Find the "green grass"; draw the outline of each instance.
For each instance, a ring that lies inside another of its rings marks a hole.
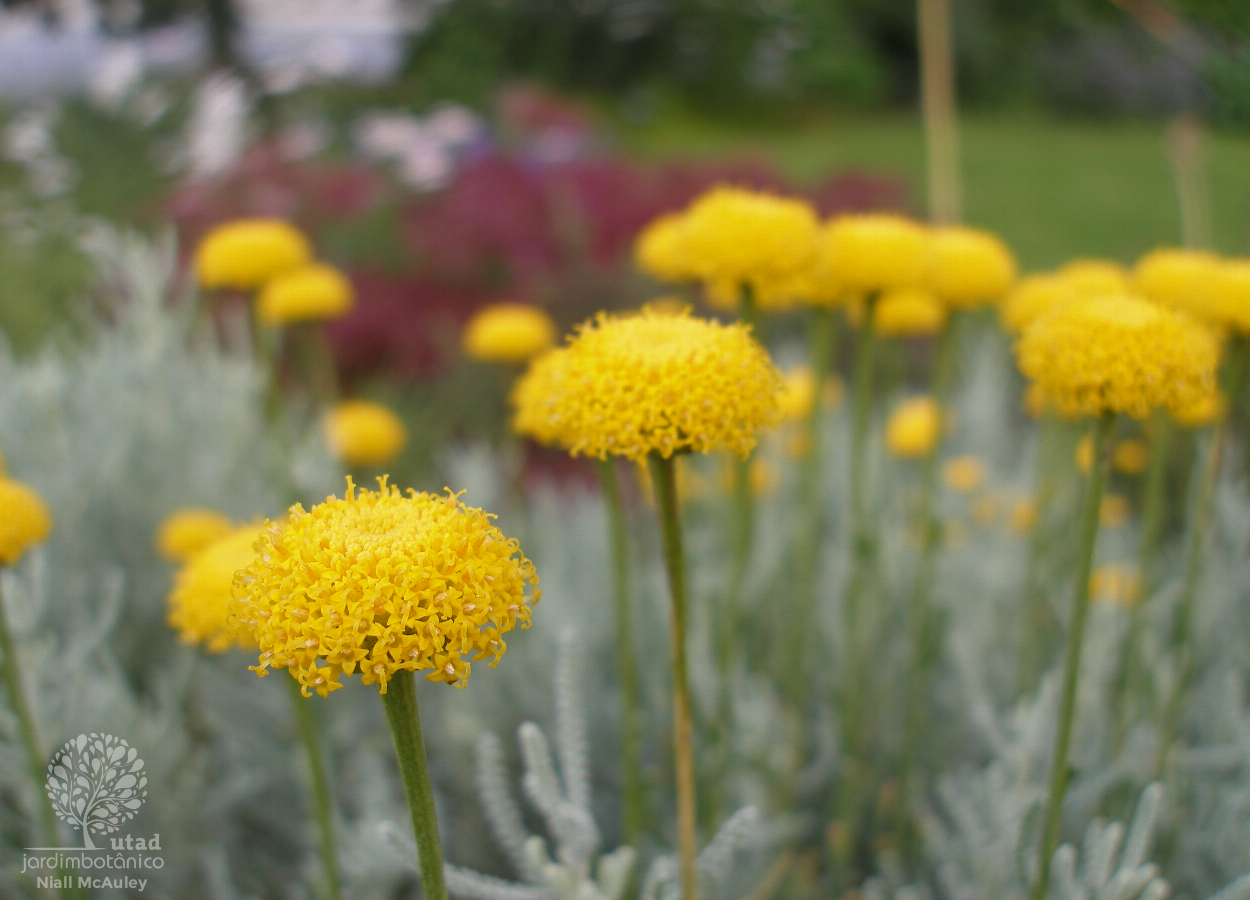
[[[1179,208],[1166,150],[1164,124],[1134,122],[1058,121],[1032,115],[999,114],[965,116],[961,132],[966,222],[998,231],[1015,249],[1026,269],[1048,268],[1074,256],[1102,256],[1129,262],[1154,246],[1180,242]],[[688,115],[667,114],[646,125],[617,124],[616,133],[624,147],[645,157],[711,158],[752,153],[767,155],[796,180],[811,180],[829,172],[851,169],[909,178],[917,207],[924,206],[924,140],[918,116],[892,113],[836,115],[798,125],[753,127],[704,121]],[[1216,250],[1245,255],[1250,234],[1250,135],[1210,134],[1206,146]]]

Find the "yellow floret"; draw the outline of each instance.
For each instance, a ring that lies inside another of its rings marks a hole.
[[[1027,328],[1015,349],[1020,368],[1063,413],[1074,414],[1126,413],[1139,419],[1160,406],[1172,412],[1189,408],[1214,388],[1219,346],[1208,330],[1185,317],[1142,300],[1116,294],[1061,306],[1040,318]]]
[[[345,498],[332,497],[306,511],[299,504],[291,508],[287,524],[266,523],[257,545],[257,557],[235,578],[232,627],[253,636],[261,652],[255,671],[263,677],[270,669],[288,668],[307,697],[314,691],[323,696],[341,687],[340,676],[360,671],[364,685],[377,684],[383,694],[397,672],[431,670],[427,678],[463,687],[471,669],[466,656],[496,664],[506,650],[503,635],[516,627],[528,628],[532,605],[539,601],[538,576],[515,540],[505,537],[482,510],[468,507],[451,494],[402,493],[379,478],[379,491],[358,491],[349,478]]]
[[[355,400],[338,403],[327,415],[324,424],[326,440],[335,457],[348,466],[378,466],[390,462],[401,452],[407,441],[407,430],[398,416],[387,407],[368,401]]]
[[[510,364],[522,364],[548,350],[555,344],[557,333],[555,323],[545,311],[533,305],[518,303],[500,303],[483,308],[470,319],[462,333],[462,343],[465,354],[471,359],[483,362]]]
[[[246,290],[259,287],[275,275],[308,263],[312,257],[311,247],[307,239],[298,229],[284,221],[272,219],[244,219],[227,223],[212,230],[201,242],[195,254],[195,272],[199,284],[206,288],[233,288]]]
[[[52,520],[49,512],[41,497],[25,484],[0,477],[0,566],[11,566],[17,563],[30,547],[46,540],[52,529]]]
[[[888,420],[885,437],[887,447],[892,454],[904,458],[917,458],[926,456],[932,451],[940,434],[941,422],[940,410],[935,401],[928,397],[916,397],[903,402],[892,414]]]
[[[994,235],[980,230],[956,226],[935,228],[931,238],[932,266],[930,285],[935,294],[953,308],[976,308],[998,302],[1007,294],[1015,280],[1017,271],[1015,259],[1004,243]]]
[[[229,533],[235,526],[229,518],[214,510],[199,508],[189,508],[176,511],[165,518],[158,529],[156,537],[157,549],[163,558],[177,562],[185,561],[200,550]]]
[[[354,307],[355,297],[353,286],[342,273],[331,265],[313,263],[277,274],[263,285],[257,301],[257,314],[262,321],[275,325],[338,318],[347,314]]]
[[[256,558],[255,546],[261,526],[253,524],[239,527],[216,539],[192,555],[176,575],[173,589],[168,597],[168,623],[184,644],[203,644],[211,652],[223,652],[236,645],[246,646],[251,643],[249,634],[232,629],[228,620],[232,605],[232,588],[236,573],[250,565]]]

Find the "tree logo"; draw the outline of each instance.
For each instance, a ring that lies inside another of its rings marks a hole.
[[[137,751],[123,739],[112,735],[92,733],[70,740],[54,755],[48,767],[46,791],[59,818],[83,831],[84,849],[96,849],[91,835],[103,836],[118,830],[122,824],[135,816],[147,794],[143,760],[137,758]]]

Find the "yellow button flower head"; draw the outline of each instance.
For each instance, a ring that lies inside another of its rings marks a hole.
[[[981,462],[974,456],[960,456],[949,460],[944,467],[942,473],[944,482],[954,490],[966,493],[974,491],[980,486],[984,479],[984,468]]]
[[[603,314],[582,326],[568,347],[567,376],[545,415],[557,432],[556,442],[574,454],[605,458],[613,454],[640,461],[653,451],[667,458],[684,451],[707,452],[722,447],[745,458],[755,445],[757,432],[778,422],[781,378],[766,352],[745,326],[645,310],[640,314],[622,318]]]
[[[814,373],[809,366],[798,366],[784,372],[782,390],[778,397],[779,407],[782,419],[787,420],[805,419],[811,412],[816,398],[816,385]]]
[[[1076,447],[1074,457],[1077,468],[1083,474],[1089,474],[1093,467],[1093,439],[1091,434],[1085,434],[1079,441]]]
[[[1012,506],[1010,514],[1010,526],[1013,531],[1020,534],[1028,533],[1035,526],[1037,518],[1037,507],[1034,499],[1025,497],[1016,499]]]
[[[1243,335],[1250,333],[1250,259],[1239,258],[1224,261],[1220,267],[1216,279],[1216,300],[1219,305],[1222,323]]]
[[[1148,253],[1138,260],[1134,270],[1134,281],[1137,292],[1153,301],[1182,310],[1203,321],[1218,325],[1226,324],[1220,305],[1220,288],[1218,283],[1221,266],[1221,259],[1215,254],[1194,249],[1160,248]]]
[[[1119,263],[1110,260],[1092,259],[1075,259],[1066,263],[1057,270],[1057,274],[1064,279],[1080,294],[1087,295],[1128,293],[1132,291],[1132,279],[1127,269]]]
[[[11,566],[17,563],[29,548],[46,540],[51,531],[52,521],[49,511],[39,495],[25,484],[0,477],[0,566]]]
[[[955,308],[977,308],[997,302],[1007,294],[1015,280],[1017,272],[1015,259],[1004,243],[994,235],[984,231],[957,226],[934,228],[932,235],[932,269],[930,275],[930,288],[945,302]]]
[[[688,270],[694,278],[707,284],[737,290],[746,285],[752,288],[761,307],[785,301],[787,291],[782,287],[810,269],[816,258],[819,221],[812,207],[805,201],[727,186],[718,186],[698,197],[684,214],[680,232],[680,253],[686,257]]]
[[[1142,474],[1146,470],[1149,460],[1149,449],[1144,441],[1137,439],[1127,439],[1119,442],[1114,447],[1112,455],[1112,465],[1119,472],[1130,475]]]
[[[157,530],[156,545],[161,556],[169,561],[178,562],[188,560],[191,556],[232,531],[235,526],[229,518],[213,510],[198,508],[189,508],[176,511],[165,518]]]
[[[540,598],[537,573],[514,539],[506,538],[483,511],[460,503],[458,495],[404,494],[380,478],[378,491],[359,491],[349,479],[345,498],[331,497],[307,511],[296,504],[284,526],[267,522],[257,544],[258,556],[235,580],[233,627],[252,634],[260,650],[257,673],[263,677],[269,669],[288,668],[309,697],[314,690],[322,696],[341,687],[340,676],[359,670],[364,684],[378,684],[382,693],[397,672],[433,670],[426,677],[463,687],[471,670],[467,655],[496,664],[506,650],[503,634],[529,624],[531,608]]]
[[[259,287],[276,274],[307,264],[313,256],[308,239],[297,229],[285,221],[270,219],[243,219],[224,224],[214,229],[203,239],[195,254],[195,272],[199,284],[206,288],[233,288],[246,290]]]
[[[873,324],[877,333],[886,337],[916,337],[935,334],[940,330],[946,318],[947,310],[931,292],[918,289],[900,289],[884,293],[877,302]]]
[[[354,289],[346,277],[335,267],[320,263],[313,263],[276,274],[264,284],[257,301],[257,314],[262,321],[275,325],[339,318],[351,311],[355,303]]]
[[[514,411],[511,425],[514,432],[545,446],[557,445],[562,437],[560,415],[565,393],[572,387],[569,381],[570,351],[566,346],[549,351],[535,358],[524,373],[514,384],[509,399]]]
[[[1059,307],[1030,325],[1017,344],[1016,353],[1021,372],[1037,383],[1062,412],[1073,414],[1125,413],[1140,418],[1159,406],[1173,412],[1190,407],[1214,387],[1218,345],[1208,330],[1185,317],[1137,298],[1113,295]]]
[[[1018,334],[1039,317],[1058,305],[1079,299],[1083,295],[1071,280],[1059,274],[1032,274],[1021,279],[1008,294],[999,309],[999,316],[1003,327],[1008,333]]]
[[[324,423],[326,441],[335,457],[348,466],[359,467],[378,466],[390,462],[400,453],[407,441],[407,430],[397,415],[386,407],[369,401],[353,400],[339,403],[327,414]]]
[[[635,262],[639,269],[656,280],[663,282],[678,282],[695,280],[696,276],[683,245],[685,218],[683,213],[669,213],[660,216],[649,223],[639,235],[635,244]]]
[[[1131,508],[1128,500],[1124,496],[1116,494],[1109,494],[1102,499],[1099,512],[1099,519],[1101,524],[1109,528],[1119,528],[1126,523],[1129,517]]]
[[[235,528],[193,554],[175,576],[174,587],[168,597],[168,623],[183,643],[194,644],[203,643],[210,652],[224,652],[237,644],[245,647],[251,643],[247,632],[235,632],[228,620],[232,607],[232,588],[236,573],[252,564],[257,555],[254,546],[259,536],[260,526],[252,524]]]
[[[536,306],[520,303],[500,303],[483,308],[470,319],[462,334],[463,350],[470,359],[483,362],[510,364],[522,364],[551,348],[555,344],[557,333],[555,324],[547,313]]]
[[[928,455],[935,445],[940,432],[941,420],[939,407],[931,397],[916,397],[903,402],[889,417],[885,437],[887,447],[892,454],[903,458],[920,458]]]
[[[820,254],[814,277],[817,300],[829,303],[847,302],[863,295],[904,288],[916,288],[924,284],[930,257],[930,248],[927,229],[918,223],[900,216],[884,214],[858,214],[836,217],[824,227],[820,243]]]

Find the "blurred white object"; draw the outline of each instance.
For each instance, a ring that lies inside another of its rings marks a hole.
[[[199,86],[195,95],[186,138],[186,161],[189,174],[194,178],[207,178],[225,171],[241,154],[245,148],[247,117],[249,105],[244,84],[238,77],[223,72],[217,72],[207,77]]]
[[[458,152],[482,139],[486,133],[486,124],[480,117],[465,108],[452,106],[440,109],[422,118],[405,114],[376,112],[363,115],[354,124],[354,138],[358,151],[368,159],[396,162],[399,179],[416,190],[434,190],[444,186],[453,174]]]
[[[110,46],[92,75],[87,86],[89,97],[100,106],[112,110],[117,110],[139,83],[142,78],[145,66],[143,50],[136,42],[118,41]]]

